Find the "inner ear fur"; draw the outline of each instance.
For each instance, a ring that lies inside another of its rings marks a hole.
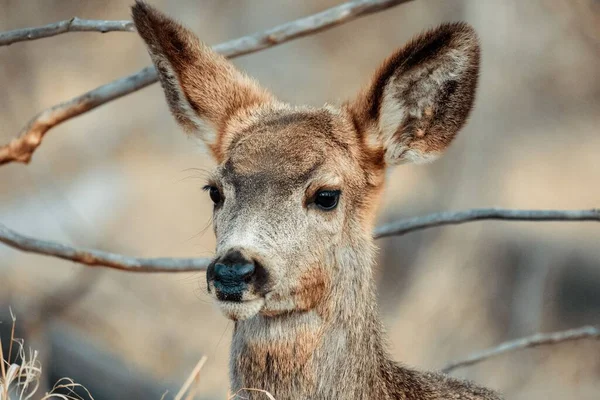
[[[480,50],[477,36],[473,28],[463,22],[442,25],[417,37],[386,59],[376,72],[369,86],[352,102],[347,105],[355,122],[368,142],[384,147],[386,164],[397,164],[408,162],[423,163],[437,158],[447,147],[465,123],[473,105],[478,78]]]
[[[238,70],[225,58],[200,41],[190,30],[143,1],[137,1],[132,8],[132,15],[137,31],[147,45],[148,51],[155,66],[170,109],[176,120],[185,131],[198,135],[206,144],[217,159],[221,158],[220,142],[225,131],[227,123],[234,117],[254,107],[275,101],[273,96],[261,87],[253,80]]]

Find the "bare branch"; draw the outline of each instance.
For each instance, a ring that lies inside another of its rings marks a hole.
[[[42,112],[32,119],[29,123],[21,132],[19,136],[6,145],[0,146],[0,165],[14,161],[28,163],[34,151],[41,143],[44,136],[49,129],[65,121],[95,108],[105,103],[138,90],[156,82],[157,76],[153,67],[148,67],[136,73],[104,85],[68,101],[54,106]]]
[[[361,0],[357,1],[351,1],[331,8],[319,13],[277,26],[266,31],[243,37],[214,47],[216,51],[227,57],[235,57],[255,52],[264,49],[295,39],[323,31],[361,17],[393,7],[413,0]]]
[[[132,272],[180,272],[205,270],[211,260],[202,258],[143,258],[129,257],[117,254],[97,250],[73,247],[54,242],[37,239],[22,235],[0,224],[0,241],[11,247],[27,252],[31,252],[60,258],[91,266],[102,266]]]
[[[28,163],[31,159],[33,153],[41,143],[44,136],[48,130],[61,123],[91,110],[101,105],[136,91],[156,82],[158,78],[155,69],[151,66],[131,75],[102,86],[70,100],[54,106],[36,115],[20,133],[18,137],[14,139],[8,144],[0,147],[0,165],[12,162]],[[345,3],[314,15],[286,23],[265,31],[237,39],[215,46],[214,50],[230,58],[248,54],[281,44],[291,40],[319,32],[350,21],[359,17],[371,14],[412,0],[360,0]]]
[[[456,212],[442,212],[425,216],[404,219],[384,225],[375,229],[374,234],[374,238],[380,238],[401,235],[417,230],[419,230],[446,225],[453,225],[482,220],[527,221],[600,221],[600,209],[580,210],[516,210],[492,208],[483,208],[481,209],[474,209]]]
[[[585,339],[591,339],[600,340],[600,329],[592,326],[586,326],[580,328],[550,333],[540,333],[530,336],[510,341],[505,342],[495,347],[475,353],[464,359],[450,363],[442,369],[442,372],[449,373],[458,368],[469,366],[506,353],[533,347],[556,344],[571,341]]]
[[[131,32],[135,31],[134,23],[125,20],[121,21],[89,20],[81,19],[74,17],[68,20],[65,20],[38,27],[13,30],[0,33],[0,46],[7,46],[17,42],[35,40],[70,32],[98,32],[102,33],[119,31],[124,32]]]
[[[101,266],[134,272],[180,272],[205,270],[210,263],[210,259],[198,258],[136,258],[97,250],[77,248],[50,241],[41,240],[22,235],[0,224],[0,241],[11,247],[29,252],[56,257],[92,266]],[[442,225],[457,224],[487,219],[533,221],[600,221],[600,210],[563,211],[543,210],[474,209],[465,211],[440,213],[405,219],[375,229],[374,238],[403,235],[414,231]]]

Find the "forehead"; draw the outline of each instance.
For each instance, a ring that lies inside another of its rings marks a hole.
[[[226,159],[220,170],[222,177],[234,184],[243,181],[254,182],[265,179],[272,182],[302,183],[325,167],[347,157],[350,138],[341,127],[341,117],[323,109],[322,110],[282,111],[264,116],[242,130],[236,133],[228,148]]]

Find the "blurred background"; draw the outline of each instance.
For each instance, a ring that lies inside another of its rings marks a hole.
[[[476,106],[469,123],[444,157],[430,166],[400,166],[390,174],[379,222],[440,211],[492,206],[540,209],[582,209],[600,207],[600,3],[596,0],[463,1],[417,0],[314,35],[233,61],[287,102],[315,105],[340,102],[356,93],[384,57],[422,30],[446,21],[464,20],[473,25],[481,36],[483,62]],[[523,335],[600,323],[600,228],[594,223],[542,223],[484,222],[428,230],[379,241],[381,259],[375,271],[391,352],[396,359],[421,369],[437,369],[470,353]],[[213,166],[197,142],[184,136],[171,117],[159,86],[155,84],[52,129],[29,165],[13,164],[0,167],[0,222],[27,235],[136,256],[206,257],[212,255],[211,202],[201,190],[205,170]],[[50,386],[57,377],[69,376],[86,385],[97,400],[121,398],[159,399],[166,389],[171,397],[203,354],[209,358],[201,373],[199,399],[224,399],[228,388],[227,364],[232,326],[211,303],[204,289],[204,274],[133,274],[89,268],[60,260],[21,253],[0,244],[0,333],[7,338],[9,304],[17,315],[17,325],[28,346],[39,349]],[[150,60],[140,39],[133,33],[73,33],[0,48],[0,143],[8,143],[37,112],[148,65]],[[507,399],[600,399],[600,343],[584,340],[514,353],[453,372],[503,392]],[[216,44],[335,6],[339,1],[152,0],[155,5],[190,26],[207,43]],[[30,0],[0,0],[0,31],[45,24],[77,16],[89,19],[129,19],[130,1]]]

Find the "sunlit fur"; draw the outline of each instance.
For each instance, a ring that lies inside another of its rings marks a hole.
[[[319,108],[291,106],[280,101],[203,44],[189,30],[142,2],[133,7],[134,22],[157,68],[172,113],[183,128],[198,135],[205,142],[217,164],[209,183],[219,189],[224,200],[215,207],[214,220],[218,258],[233,249],[264,267],[268,278],[263,285],[250,285],[239,302],[216,301],[223,313],[235,322],[231,354],[231,392],[250,387],[269,391],[277,399],[499,399],[493,392],[440,374],[418,372],[391,361],[384,347],[372,273],[375,251],[371,234],[384,181],[386,167],[393,164],[430,161],[442,153],[465,122],[474,100],[480,51],[474,30],[465,24],[447,24],[424,34],[390,56],[375,74],[371,83],[353,100],[339,107],[329,105]],[[319,209],[311,200],[319,190],[341,190],[338,207],[330,211]],[[263,398],[261,393],[247,392],[249,399]],[[208,279],[208,291],[214,296],[214,284]]]

